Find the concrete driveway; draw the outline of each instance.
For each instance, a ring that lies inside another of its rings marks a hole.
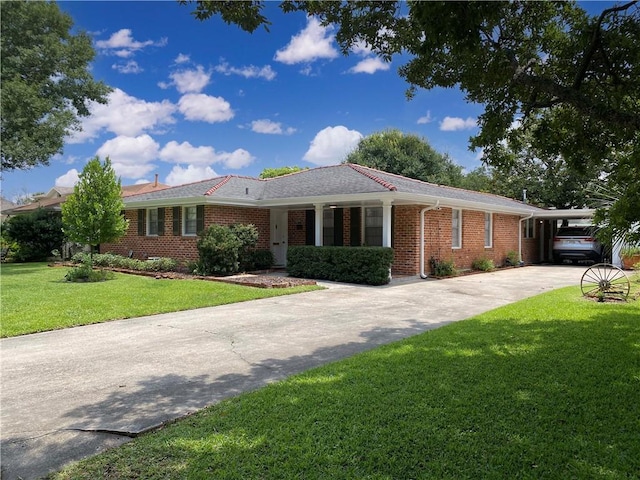
[[[404,279],[382,288],[332,284],[326,290],[224,306],[137,318],[1,340],[1,458],[3,479],[36,478],[56,470],[66,464],[130,440],[135,435],[224,399],[322,364],[339,359],[559,287],[578,284],[584,267],[533,266],[442,280]]]

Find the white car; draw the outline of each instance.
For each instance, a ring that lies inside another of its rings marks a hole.
[[[572,261],[591,261],[595,263],[600,263],[603,259],[603,246],[593,237],[593,227],[573,226],[567,226],[559,228],[553,240],[553,257],[554,263],[562,263],[566,260]]]

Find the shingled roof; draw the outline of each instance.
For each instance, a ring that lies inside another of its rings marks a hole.
[[[269,179],[261,179],[232,175],[219,177],[126,198],[125,203],[130,207],[158,205],[169,206],[173,204],[200,203],[214,203],[263,206],[286,205],[289,200],[291,206],[320,201],[324,196],[334,201],[339,198],[346,202],[362,197],[373,199],[430,204],[440,200],[442,206],[466,206],[475,205],[477,209],[515,211],[525,213],[538,212],[543,210],[521,202],[501,196],[434,184],[408,178],[355,164],[342,164],[332,166],[313,168]]]

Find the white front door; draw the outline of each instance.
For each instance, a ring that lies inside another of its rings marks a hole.
[[[275,258],[275,266],[285,266],[286,264],[288,233],[288,212],[285,210],[278,210],[272,209],[270,213],[271,225],[271,250]]]

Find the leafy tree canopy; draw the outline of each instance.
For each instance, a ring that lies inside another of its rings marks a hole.
[[[64,240],[60,213],[39,208],[32,212],[13,216],[2,224],[2,236],[18,244],[18,249],[12,257],[17,261],[42,261],[53,255],[52,250],[61,250]]]
[[[272,178],[293,173],[307,169],[307,167],[304,168],[296,166],[283,166],[285,167],[266,168],[259,174],[259,178],[264,179],[268,178]]]
[[[386,61],[401,53],[410,55],[410,60],[398,70],[410,85],[409,96],[418,88],[459,87],[469,101],[484,105],[484,112],[479,119],[480,133],[470,140],[471,148],[481,148],[486,165],[497,166],[512,163],[521,156],[504,155],[504,140],[512,153],[531,148],[546,158],[562,157],[571,170],[592,174],[595,166],[606,165],[612,181],[624,181],[623,174],[637,174],[640,162],[640,50],[637,45],[640,37],[640,9],[636,0],[606,8],[598,15],[592,16],[574,2],[534,2],[519,0],[508,2],[398,2],[325,2],[291,0],[280,3],[283,11],[303,11],[319,17],[323,23],[337,25],[336,39],[345,55],[359,42],[367,44]],[[226,1],[223,13],[214,1],[196,1],[195,17],[202,20],[216,14],[250,32],[270,22],[260,13],[265,2],[253,0],[241,9]],[[640,209],[631,207],[635,204],[630,191],[620,188],[619,204],[613,211],[618,220],[631,223],[640,221]],[[254,23],[247,22],[242,15],[252,10]],[[516,120],[520,128],[512,128]],[[241,15],[243,22],[233,16]]]
[[[62,152],[65,135],[80,128],[79,116],[89,116],[88,101],[106,102],[110,88],[101,82],[94,81],[89,70],[89,65],[95,54],[90,37],[86,33],[70,34],[73,23],[71,17],[63,13],[54,2],[30,1],[4,1],[0,3],[1,27],[1,77],[0,106],[1,128],[1,162],[3,170],[27,169],[40,164],[47,164],[53,155]]]
[[[79,181],[74,188],[74,193],[70,195],[62,205],[62,212],[63,230],[69,240],[92,246],[96,246],[102,243],[115,241],[126,233],[128,222],[123,216],[124,204],[121,197],[121,181],[117,179],[109,158],[102,164],[98,156],[87,163],[79,177]]]
[[[406,134],[398,130],[393,129],[375,133],[361,139],[357,147],[345,158],[345,163],[354,163],[396,174],[428,182],[452,186],[460,186],[463,176],[461,167],[455,164],[446,156],[433,149],[425,139],[413,134]]]

